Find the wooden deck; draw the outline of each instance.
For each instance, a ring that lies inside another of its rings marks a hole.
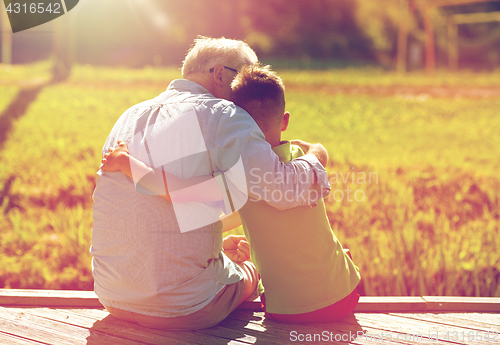
[[[156,331],[118,320],[103,309],[93,292],[77,291],[17,290],[0,290],[0,344],[171,344],[175,345],[196,344],[311,344],[330,343],[353,344],[475,344],[500,345],[500,298],[424,297],[362,297],[355,313],[338,322],[322,324],[298,325],[278,323],[266,320],[262,311],[238,309],[217,326],[210,329],[195,331]],[[255,308],[256,304],[249,303],[246,307]]]

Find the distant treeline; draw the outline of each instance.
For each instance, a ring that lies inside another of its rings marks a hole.
[[[52,22],[13,37],[13,63],[25,63],[47,58],[51,55],[57,30],[66,30],[72,33],[72,43],[68,45],[76,62],[104,65],[118,65],[130,67],[141,67],[147,65],[179,65],[193,40],[198,35],[244,39],[253,47],[261,59],[274,61],[285,60],[299,62],[294,66],[313,67],[331,66],[331,61],[342,61],[356,64],[379,63],[391,69],[395,59],[400,6],[399,0],[171,0],[86,0],[81,2],[75,10],[56,20],[64,21],[63,25]],[[500,65],[500,26],[497,22],[461,26],[459,32],[462,42],[461,57],[461,67],[490,68]],[[446,16],[455,13],[500,11],[500,0],[486,3],[442,8],[433,13],[435,24],[438,65],[446,66],[446,29],[444,25]],[[412,9],[409,41],[410,69],[423,67],[423,26],[421,12],[416,1],[409,0]]]

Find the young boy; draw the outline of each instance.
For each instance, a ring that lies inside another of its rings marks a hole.
[[[299,207],[287,210],[277,210],[263,201],[250,200],[239,211],[246,237],[250,245],[251,258],[260,274],[265,291],[262,299],[265,305],[266,315],[274,320],[288,322],[324,322],[338,320],[352,312],[359,299],[356,288],[360,280],[358,269],[343,249],[340,243],[332,231],[327,217],[323,200],[320,199],[316,207]],[[304,154],[301,148],[286,141],[281,141],[281,132],[286,130],[290,116],[285,110],[285,88],[280,78],[267,67],[254,65],[243,69],[236,77],[232,85],[234,103],[244,109],[253,117],[280,160],[285,163]]]
[[[265,291],[261,298],[268,318],[278,321],[298,323],[334,321],[343,318],[353,311],[359,299],[356,288],[360,280],[359,271],[343,248],[331,229],[325,210],[324,202],[321,198],[315,207],[299,207],[287,210],[278,210],[263,201],[249,200],[239,211],[222,220],[226,231],[242,224],[246,238],[250,245],[250,256],[260,274]],[[235,78],[232,85],[234,103],[244,109],[253,117],[280,160],[284,163],[305,154],[300,146],[307,150],[307,146],[302,141],[295,141],[296,145],[281,140],[281,132],[286,130],[291,115],[285,111],[285,88],[280,78],[266,66],[254,65],[243,68]],[[248,248],[241,242],[238,251],[240,258],[244,258]],[[123,163],[119,169],[129,169]],[[109,155],[102,161],[105,165]]]

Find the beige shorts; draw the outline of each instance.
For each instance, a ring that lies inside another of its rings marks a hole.
[[[245,277],[236,284],[227,285],[216,295],[212,301],[200,310],[188,315],[170,318],[145,315],[108,306],[104,306],[112,316],[122,320],[135,323],[145,327],[157,329],[182,330],[204,329],[214,326],[223,320],[245,300],[254,300],[258,295],[257,288],[258,286],[259,276],[254,265],[248,261],[238,265]]]

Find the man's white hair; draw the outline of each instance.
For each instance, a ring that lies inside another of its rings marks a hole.
[[[255,53],[248,44],[243,41],[223,38],[213,38],[198,36],[194,44],[189,50],[183,62],[182,70],[182,74],[184,78],[189,75],[195,73],[208,73],[211,68],[218,64],[239,70],[242,66],[252,64],[259,61]]]

